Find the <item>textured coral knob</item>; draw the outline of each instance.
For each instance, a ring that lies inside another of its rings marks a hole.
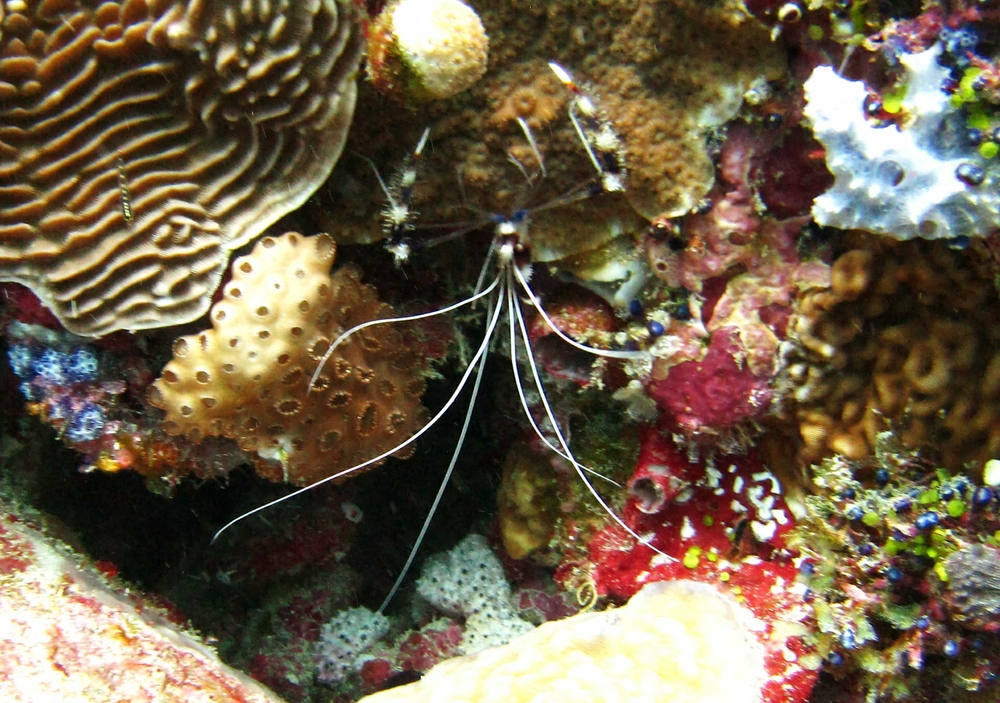
[[[488,38],[479,17],[473,9],[459,0],[398,0],[387,5],[374,21],[369,38],[367,73],[369,79],[379,91],[403,103],[422,102],[450,97],[470,87],[486,72],[488,53]]]

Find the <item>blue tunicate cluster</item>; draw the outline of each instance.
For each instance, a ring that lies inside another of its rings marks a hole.
[[[47,382],[54,385],[64,385],[67,383],[66,364],[67,359],[66,355],[54,349],[49,348],[44,350],[35,360],[33,366],[34,370],[38,377]]]
[[[78,443],[90,441],[98,437],[106,422],[106,415],[101,407],[92,403],[85,403],[83,408],[73,415],[67,427],[66,436],[73,442]]]
[[[66,361],[66,375],[71,383],[77,383],[94,380],[97,376],[98,368],[98,361],[97,357],[90,349],[84,348],[77,348],[70,353]]]
[[[851,650],[855,649],[857,646],[857,642],[855,630],[852,626],[848,625],[841,633],[839,640],[841,645],[844,649]]]
[[[974,54],[980,41],[979,32],[969,25],[958,29],[951,29],[946,26],[941,31],[940,38],[944,46],[945,53],[949,55],[957,68],[964,69],[970,65],[969,54]]]
[[[70,419],[74,414],[73,403],[71,399],[64,395],[59,395],[51,398],[47,403],[47,418],[52,421]]]
[[[990,503],[993,496],[992,491],[987,486],[978,486],[973,493],[973,505],[977,508],[986,508]]]
[[[893,509],[898,513],[905,512],[911,509],[912,505],[912,501],[907,498],[901,498],[893,504]]]
[[[13,344],[8,351],[8,358],[13,372],[20,378],[29,381],[37,379],[50,385],[60,386],[91,381],[97,379],[99,368],[98,356],[91,350],[83,347],[73,349],[68,353],[52,348],[37,349],[25,344]]]
[[[889,483],[890,475],[887,469],[883,468],[878,468],[875,473],[875,481],[877,486],[881,488],[885,487]]]
[[[15,375],[22,379],[32,375],[34,356],[31,347],[21,344],[14,344],[8,350],[8,357],[11,368]]]
[[[28,382],[22,382],[19,387],[20,390],[25,399],[30,402],[36,402],[41,400],[43,396],[41,390],[37,388]]]

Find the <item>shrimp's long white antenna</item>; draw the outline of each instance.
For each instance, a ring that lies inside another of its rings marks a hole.
[[[597,356],[618,359],[643,359],[648,357],[649,352],[640,350],[606,350],[588,346],[573,339],[560,330],[547,313],[519,270],[514,266],[514,274],[533,305],[551,330],[565,342],[578,349]]]
[[[559,80],[575,95],[570,104],[569,116],[575,130],[598,174],[603,176],[605,172],[591,147],[590,140],[584,131],[577,116],[577,111],[582,109],[589,118],[597,111],[592,102],[578,87],[570,74],[562,66],[550,60],[549,65]]]
[[[499,285],[501,276],[497,276],[487,288],[467,298],[442,308],[414,315],[383,318],[358,324],[342,333],[327,350],[319,362],[311,378],[307,392],[311,392],[321,374],[323,369],[337,347],[350,336],[364,329],[382,324],[416,321],[447,313],[473,303],[487,295]]]
[[[480,291],[487,274],[488,268],[496,251],[496,240],[494,237],[491,241],[490,246],[485,259],[476,283],[474,291]]]
[[[508,314],[510,330],[510,354],[515,385],[523,411],[536,435],[547,448],[571,463],[574,459],[554,444],[547,438],[535,419],[530,409],[530,405],[524,391],[517,359],[516,334],[513,314]],[[581,467],[590,474],[620,488],[620,484],[609,477],[605,476],[598,471],[580,463]],[[530,346],[525,340],[525,346],[530,354]]]
[[[526,358],[547,417],[566,456],[591,494],[603,510],[632,537],[658,554],[672,562],[677,562],[677,559],[666,554],[651,544],[649,540],[642,537],[624,522],[596,490],[586,474],[581,464],[576,460],[560,427],[545,392],[537,365],[533,357],[525,321],[519,305],[514,299],[512,290],[513,284],[509,280],[507,289],[509,315],[516,315],[526,350]],[[508,271],[508,279],[512,274]]]
[[[426,517],[405,563],[392,587],[379,607],[377,612],[382,613],[391,601],[400,587],[413,563],[438,507],[455,468],[469,428],[485,369],[489,343],[495,324],[486,330],[481,350],[485,345],[485,350],[477,363],[478,367],[463,425],[450,462]],[[498,315],[493,318],[493,323],[497,323]]]
[[[390,207],[393,211],[398,210],[399,205],[383,179],[374,161],[367,157],[362,157],[367,161],[373,170],[382,191],[388,201],[389,201]]]
[[[481,357],[485,356],[492,335],[498,323],[499,315],[502,308],[498,305],[487,329],[487,335],[465,370],[455,390],[440,410],[423,426],[407,439],[394,447],[368,460],[313,483],[244,513],[226,524],[215,533],[211,542],[215,542],[221,534],[237,523],[258,513],[298,496],[326,483],[345,477],[366,467],[381,461],[411,444],[432,428],[451,407],[465,387]],[[486,291],[494,290],[503,278],[499,274]]]
[[[545,178],[547,174],[543,158],[540,150],[528,123],[522,116],[517,116],[517,121],[526,138],[540,169],[541,177]]]

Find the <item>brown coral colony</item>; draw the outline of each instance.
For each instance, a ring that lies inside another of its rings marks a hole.
[[[1000,329],[995,320],[996,292],[977,252],[957,252],[938,242],[862,241],[836,259],[832,271],[831,288],[806,294],[794,323],[800,355],[787,369],[794,382],[803,458],[811,463],[832,452],[857,460],[870,456],[877,434],[893,427],[909,447],[937,446],[945,466],[957,468],[970,461],[982,462],[1000,453],[1000,414],[997,403],[1000,392]]]
[[[212,329],[176,340],[173,358],[151,389],[150,401],[167,412],[164,429],[198,443],[206,435],[236,438],[243,450],[256,453],[257,471],[268,478],[305,485],[389,451],[406,440],[424,421],[425,411],[420,402],[424,387],[418,356],[396,328],[385,326],[360,331],[339,346],[310,391],[309,383],[319,361],[342,332],[356,324],[392,315],[391,307],[378,301],[373,287],[361,284],[357,270],[346,266],[330,276],[327,271],[334,258],[335,246],[327,234],[307,238],[291,233],[261,240],[250,255],[236,260],[222,300],[211,309]]]
[[[356,71],[362,45],[358,8],[351,2],[254,2],[139,0],[111,2],[15,0],[0,10],[0,211],[0,279],[26,284],[71,332],[95,337],[117,330],[168,326],[193,320],[205,313],[232,251],[259,236],[276,219],[300,206],[328,175],[340,153],[354,107]]]

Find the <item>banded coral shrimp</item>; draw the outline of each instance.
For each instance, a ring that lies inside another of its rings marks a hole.
[[[429,130],[425,130],[402,168],[388,183],[375,171],[387,202],[384,210],[386,249],[400,266],[429,249],[478,229],[491,228],[492,238],[472,294],[456,302],[424,313],[370,320],[346,330],[330,344],[312,376],[310,387],[316,384],[335,350],[352,335],[381,325],[417,322],[484,304],[485,322],[482,337],[467,361],[456,386],[442,406],[410,437],[387,451],[235,517],[218,531],[212,541],[236,523],[324,484],[344,479],[412,445],[434,427],[452,408],[471,383],[470,397],[452,456],[428,513],[405,564],[378,611],[384,610],[400,586],[414,560],[453,473],[468,433],[491,349],[497,342],[507,346],[518,402],[531,429],[542,445],[569,464],[599,508],[631,537],[669,561],[676,561],[633,530],[615,511],[594,485],[595,479],[611,481],[578,460],[546,391],[541,368],[532,346],[525,310],[533,310],[551,334],[577,351],[602,359],[644,361],[649,353],[633,349],[604,349],[584,344],[564,332],[546,310],[532,287],[531,220],[535,214],[601,195],[625,191],[627,178],[623,146],[610,121],[602,116],[596,103],[562,66],[550,62],[550,68],[570,93],[568,117],[596,176],[559,197],[531,207],[522,204],[506,215],[476,211],[479,217],[471,222],[454,225],[449,233],[428,239],[418,239],[410,202],[420,163],[429,142]],[[547,172],[541,150],[526,121],[517,119],[536,165],[536,174],[514,156],[509,157],[528,185],[528,197]],[[539,418],[532,407],[537,401]]]

